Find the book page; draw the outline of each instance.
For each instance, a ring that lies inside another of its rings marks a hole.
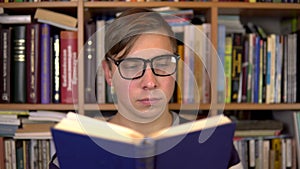
[[[176,126],[170,127],[154,133],[149,136],[155,139],[160,139],[168,137],[176,136],[177,135],[186,134],[192,132],[199,131],[201,130],[219,126],[225,124],[230,123],[231,121],[229,118],[223,115],[216,115],[218,116],[214,116],[199,120],[190,122]]]
[[[65,118],[53,128],[57,129],[67,131],[84,135],[88,135],[88,136],[101,138],[109,140],[111,140],[133,144],[138,144],[143,140],[144,136],[141,134],[131,129],[114,124],[104,121],[95,119],[81,115],[73,113],[68,113],[66,118]]]

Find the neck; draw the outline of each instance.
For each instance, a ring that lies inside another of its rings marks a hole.
[[[170,127],[172,125],[173,119],[172,114],[169,112],[165,112],[167,113],[164,113],[159,117],[153,121],[152,121],[148,123],[140,123],[132,121],[126,118],[119,113],[118,113],[109,121],[112,123],[113,123],[130,128],[139,132],[146,136],[147,136],[152,133],[160,130],[164,128]]]

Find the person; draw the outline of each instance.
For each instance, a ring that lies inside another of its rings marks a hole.
[[[106,83],[111,86],[113,92],[116,96],[115,101],[117,105],[117,113],[107,121],[130,128],[131,128],[146,135],[164,128],[188,122],[176,113],[169,110],[168,104],[173,95],[175,89],[177,65],[180,58],[176,53],[177,46],[173,31],[169,25],[160,14],[147,9],[137,8],[126,10],[111,23],[107,26],[105,36],[105,48],[106,54],[102,64],[105,74]],[[232,143],[232,149],[231,158],[229,162],[228,168],[241,164],[237,152]],[[50,163],[50,169],[59,168],[56,155]]]

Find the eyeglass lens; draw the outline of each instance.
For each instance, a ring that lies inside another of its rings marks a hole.
[[[141,77],[144,73],[147,66],[147,62],[151,62],[150,67],[151,67],[154,74],[158,76],[167,76],[173,74],[176,70],[177,60],[175,55],[161,55],[163,56],[158,56],[153,58],[150,60],[145,60],[141,58],[127,58],[121,61],[119,65],[119,70],[122,77],[125,78],[132,79]]]

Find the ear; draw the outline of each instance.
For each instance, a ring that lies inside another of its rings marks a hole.
[[[112,84],[112,71],[109,64],[106,60],[102,60],[102,66],[104,71],[105,77],[107,84],[111,86]]]

